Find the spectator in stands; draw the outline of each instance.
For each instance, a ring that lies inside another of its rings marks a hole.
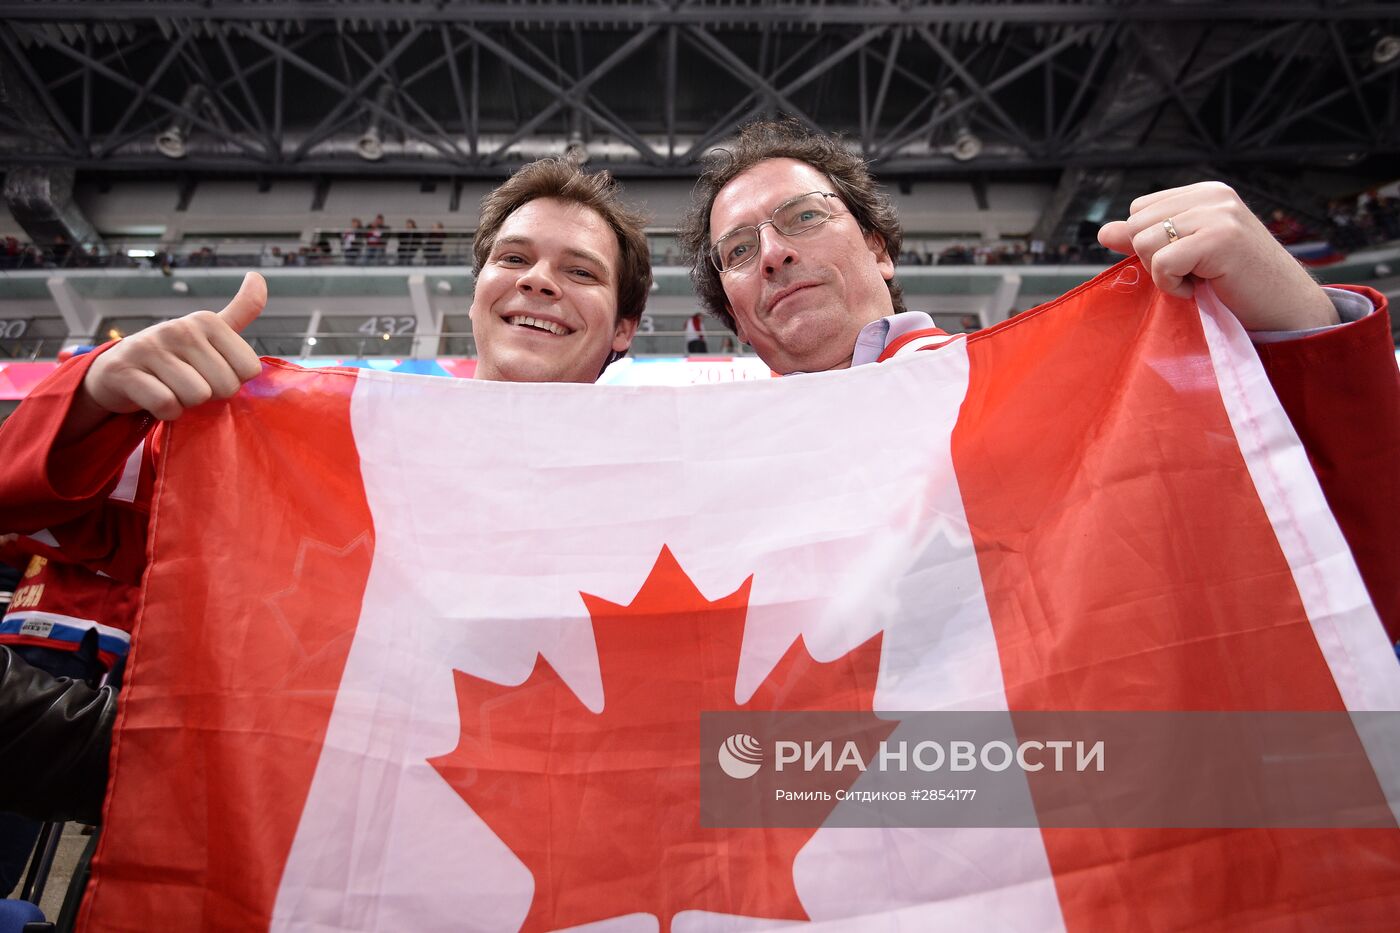
[[[1281,243],[1285,245],[1294,244],[1309,238],[1310,234],[1299,220],[1281,208],[1277,208],[1272,211],[1266,224],[1267,230]]]
[[[1329,205],[1329,219],[1333,228],[1330,240],[1335,247],[1343,252],[1353,251],[1364,244],[1364,238],[1357,223],[1354,203],[1350,203],[1345,199],[1334,199]]]
[[[434,222],[431,229],[426,235],[424,241],[424,249],[425,261],[430,265],[439,265],[445,260],[446,240],[446,232],[441,222]]]
[[[364,232],[361,220],[357,217],[351,219],[349,228],[342,233],[341,240],[341,249],[343,258],[346,264],[355,264],[359,262],[364,244]]]
[[[1376,218],[1376,225],[1384,241],[1400,240],[1400,198],[1377,195],[1372,198],[1370,206]]]
[[[366,231],[365,240],[367,260],[370,265],[381,265],[384,261],[388,239],[391,233],[390,228],[386,225],[383,214],[377,214]]]
[[[55,236],[49,250],[49,255],[53,266],[64,267],[69,264],[72,253],[72,246],[64,234],[55,234]]]
[[[944,249],[938,259],[938,265],[968,265],[973,263],[973,257],[971,252],[964,244],[955,244]]]
[[[420,235],[416,223],[411,217],[405,220],[403,231],[398,234],[395,262],[400,265],[407,265],[413,263],[420,246]]]
[[[709,352],[703,330],[702,315],[697,312],[686,319],[685,331],[687,354],[705,354]]]

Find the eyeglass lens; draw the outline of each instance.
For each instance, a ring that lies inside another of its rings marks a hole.
[[[773,213],[771,223],[783,235],[792,236],[804,233],[822,224],[832,216],[826,197],[823,193],[815,192],[795,198],[780,205]],[[758,252],[759,242],[759,225],[740,228],[721,238],[714,248],[714,259],[721,272],[729,270],[748,261]]]

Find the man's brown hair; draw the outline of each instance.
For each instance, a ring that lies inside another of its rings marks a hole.
[[[649,247],[643,231],[647,217],[622,201],[620,187],[608,172],[584,173],[574,162],[561,158],[545,158],[524,166],[483,199],[480,220],[473,242],[474,274],[478,274],[488,259],[500,228],[511,214],[533,200],[551,198],[587,207],[597,213],[613,230],[618,242],[619,266],[616,270],[618,319],[641,319],[651,290],[652,276]]]
[[[746,125],[730,149],[717,149],[695,187],[691,207],[680,230],[680,244],[690,268],[691,281],[703,307],[733,331],[736,323],[728,310],[721,277],[708,255],[712,242],[710,215],[715,198],[728,183],[763,160],[789,158],[807,163],[830,178],[833,187],[864,233],[880,237],[892,261],[897,262],[903,233],[892,203],[873,180],[865,161],[848,150],[840,138],[814,132],[794,118],[780,121],[763,121]],[[906,310],[901,288],[893,281],[887,281],[895,314]]]

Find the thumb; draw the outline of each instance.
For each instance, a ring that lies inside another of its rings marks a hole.
[[[236,332],[241,332],[259,316],[265,306],[267,298],[267,286],[262,276],[256,272],[248,272],[245,277],[236,295],[218,314],[219,318]]]
[[[1098,240],[1101,245],[1110,250],[1126,254],[1133,254],[1132,237],[1128,223],[1124,221],[1114,221],[1103,225],[1098,232]]]

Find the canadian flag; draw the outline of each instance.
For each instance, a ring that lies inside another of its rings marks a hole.
[[[121,706],[106,822],[81,920],[83,930],[759,930],[793,926],[841,930],[1389,929],[1400,912],[1400,829],[702,828],[695,801],[702,710],[1400,710],[1400,673],[1343,539],[1244,333],[1204,287],[1194,303],[1165,299],[1129,264],[1045,307],[968,338],[851,371],[693,387],[513,385],[271,365],[231,403],[202,407],[175,424],[161,466],[143,608]],[[1375,740],[1365,746],[1386,799],[1400,801],[1400,748]]]

